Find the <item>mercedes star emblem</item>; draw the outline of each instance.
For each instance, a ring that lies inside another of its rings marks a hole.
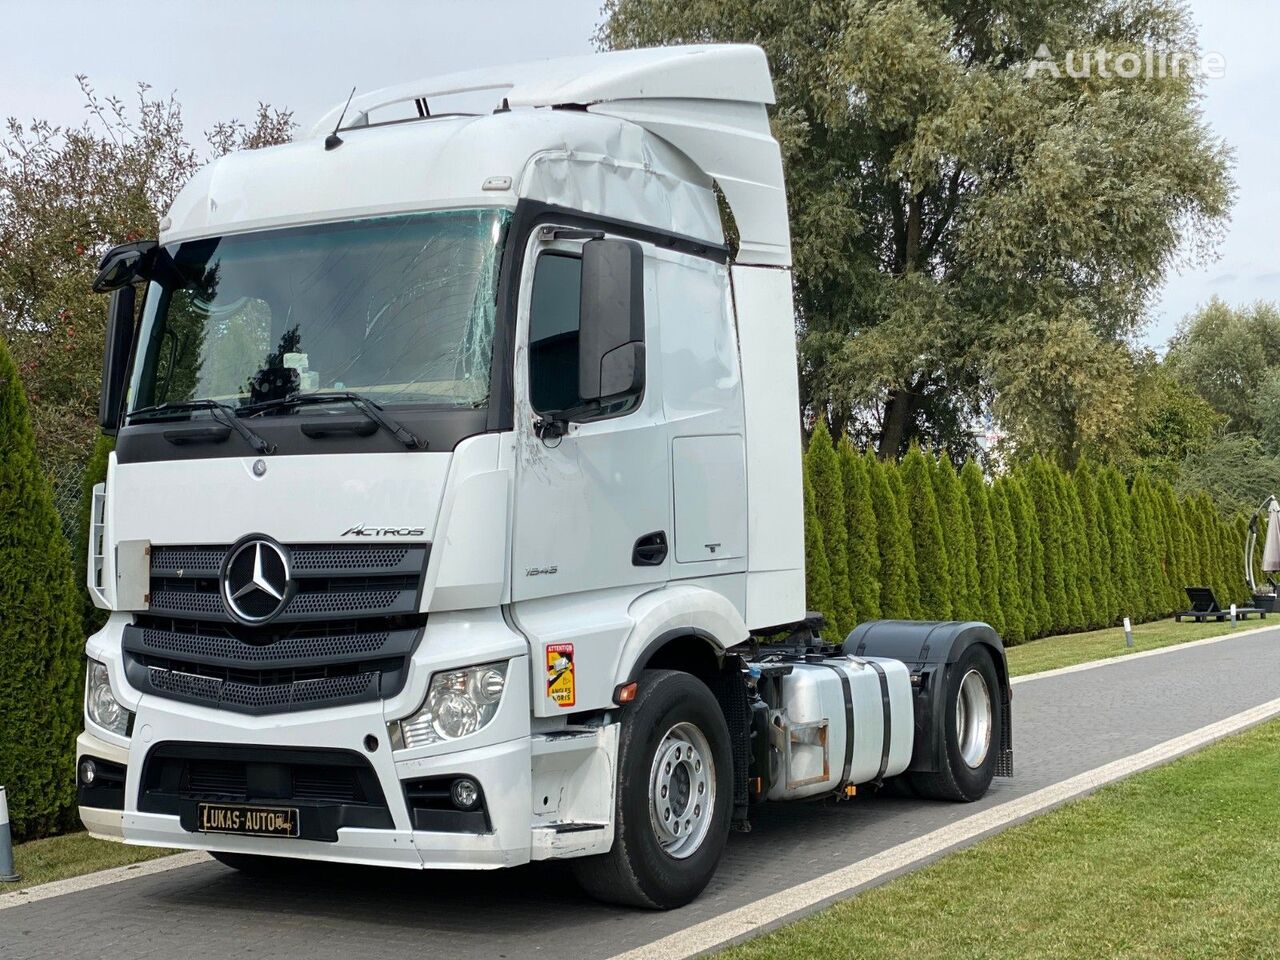
[[[243,541],[232,549],[225,563],[221,576],[223,600],[231,614],[242,623],[253,625],[270,621],[282,611],[291,597],[291,575],[288,556],[284,548],[267,538],[253,537]]]

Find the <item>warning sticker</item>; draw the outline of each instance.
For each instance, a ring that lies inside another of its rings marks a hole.
[[[572,643],[546,645],[547,676],[546,681],[547,696],[560,707],[571,707],[575,705],[576,697],[573,656],[575,651]]]

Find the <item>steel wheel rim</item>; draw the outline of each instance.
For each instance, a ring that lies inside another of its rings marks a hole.
[[[962,679],[956,705],[957,735],[961,757],[969,768],[976,769],[983,764],[989,751],[993,724],[992,700],[986,680],[978,670],[972,668]]]
[[[714,762],[708,741],[699,728],[692,723],[680,722],[671,727],[662,738],[655,753],[649,780],[649,801],[651,825],[664,851],[675,859],[684,859],[694,854],[701,846],[710,828],[715,804],[716,787]]]

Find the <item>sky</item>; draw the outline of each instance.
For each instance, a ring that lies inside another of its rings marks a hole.
[[[85,116],[75,74],[86,73],[100,94],[130,98],[138,81],[145,80],[158,93],[176,92],[193,142],[218,120],[251,117],[259,100],[293,110],[304,131],[356,85],[362,92],[424,76],[498,63],[590,52],[601,0],[363,0],[165,0],[135,14],[130,7],[85,0],[4,1],[5,37],[0,42],[0,115],[78,125]],[[1191,13],[1199,25],[1202,50],[1225,57],[1225,77],[1206,81],[1204,115],[1215,133],[1236,149],[1238,194],[1229,230],[1213,262],[1181,265],[1168,278],[1143,339],[1157,348],[1173,333],[1179,320],[1215,295],[1233,304],[1280,298],[1280,88],[1275,57],[1280,43],[1280,4],[1275,0],[1190,0]]]

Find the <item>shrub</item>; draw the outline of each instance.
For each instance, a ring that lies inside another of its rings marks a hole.
[[[1003,626],[1002,636],[1006,645],[1015,645],[1024,642],[1027,638],[1025,631],[1023,581],[1019,567],[1019,547],[1010,512],[1007,485],[998,480],[992,487],[989,495],[999,570],[999,589]]]
[[[0,339],[0,784],[6,785],[12,826],[16,840],[55,833],[71,825],[75,814],[74,777],[75,738],[81,726],[81,682],[83,663],[80,604],[71,567],[70,548],[63,536],[49,485],[38,461],[27,402],[6,345]]]
[[[846,436],[841,441],[838,448],[848,528],[848,566],[851,598],[857,623],[880,618],[880,553],[877,537],[877,522],[870,495],[869,480],[866,463],[854,450]]]
[[[870,497],[876,517],[877,537],[881,559],[880,594],[881,616],[890,619],[909,619],[913,614],[908,590],[906,546],[898,504],[888,479],[886,467],[869,451],[862,457],[867,467]]]
[[[855,626],[855,613],[851,598],[850,575],[848,564],[848,531],[843,484],[840,467],[824,418],[818,417],[805,456],[804,467],[812,484],[815,510],[821,527],[830,581],[832,619],[830,625],[838,636],[843,636]]]
[[[918,614],[924,620],[949,620],[952,616],[952,588],[949,564],[929,465],[919,446],[913,444],[900,466],[900,475],[907,494],[913,549],[917,562],[920,602]]]
[[[804,477],[804,515],[806,590],[807,604],[810,611],[821,613],[827,621],[823,634],[831,640],[838,636],[838,628],[833,609],[830,577],[822,528],[816,509],[812,482],[806,473]]]
[[[985,480],[981,470],[974,461],[969,460],[960,472],[960,483],[969,504],[976,543],[976,559],[979,578],[979,606],[982,619],[991,624],[999,634],[1004,628],[1000,600],[999,582],[1000,570],[995,541],[995,536]]]

